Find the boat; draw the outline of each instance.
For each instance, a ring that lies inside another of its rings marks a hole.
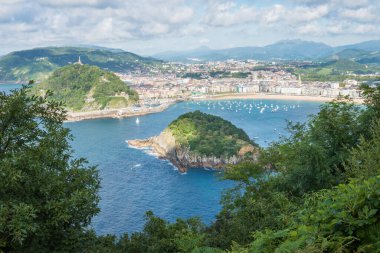
[[[139,124],[140,122],[138,116],[136,119],[136,124]]]

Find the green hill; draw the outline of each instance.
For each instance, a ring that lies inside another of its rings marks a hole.
[[[132,53],[118,50],[91,48],[69,47],[46,47],[14,52],[8,54],[0,58],[0,81],[16,81],[23,82],[33,79],[39,81],[46,79],[55,69],[78,61],[79,55],[83,63],[100,67],[100,68],[116,72],[126,72],[136,70],[146,71],[151,67],[162,62],[151,58],[145,58]]]
[[[222,156],[229,157],[238,154],[243,146],[254,144],[243,130],[235,126],[230,122],[223,119],[217,116],[207,114],[199,111],[182,114],[178,119],[174,120],[168,127],[171,131],[177,142],[183,147],[189,147],[191,152],[197,154],[220,157]]]
[[[71,64],[54,71],[48,79],[33,87],[32,90],[35,94],[43,94],[48,90],[53,92],[52,98],[55,100],[64,102],[68,109],[76,111],[91,110],[109,108],[120,108],[125,107],[138,100],[138,95],[135,90],[130,89],[128,85],[121,81],[119,77],[112,73],[101,69],[99,67],[87,65]]]
[[[329,60],[325,62],[319,63],[313,63],[315,64],[295,68],[293,72],[296,75],[301,75],[303,81],[342,81],[348,78],[353,74],[372,74],[380,72],[380,68],[378,66],[372,65],[363,64],[353,60],[342,58],[344,59],[333,60]],[[354,52],[347,52],[347,55],[351,54]]]
[[[346,49],[344,50],[339,52],[328,58],[335,59],[347,59],[355,61],[355,60],[359,59],[364,55],[368,54],[368,52],[363,50],[357,49]]]

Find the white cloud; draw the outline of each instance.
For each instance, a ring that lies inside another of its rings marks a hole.
[[[10,50],[17,47],[31,47],[55,44],[86,44],[119,45],[144,44],[144,47],[149,47],[149,41],[160,41],[161,45],[171,45],[167,41],[178,46],[174,41],[187,42],[186,47],[191,47],[190,43],[199,44],[206,44],[220,48],[224,45],[234,44],[239,45],[239,41],[246,44],[252,41],[269,42],[274,38],[327,38],[331,41],[340,36],[352,35],[359,39],[365,36],[380,36],[380,1],[362,0],[300,0],[266,1],[246,1],[228,0],[224,1],[214,0],[96,0],[0,0],[0,50]],[[209,43],[203,38],[213,38]]]
[[[222,3],[214,4],[209,7],[207,12],[204,18],[204,21],[207,25],[224,27],[233,25],[242,24],[249,22],[256,21],[257,15],[255,8],[243,5],[237,8],[235,3],[231,2]]]
[[[342,17],[354,20],[361,21],[371,21],[377,18],[374,13],[373,13],[371,8],[365,7],[367,8],[351,9],[346,9],[342,10],[340,14]]]
[[[210,40],[206,38],[203,38],[199,40],[199,43],[202,44],[207,44],[211,41]]]
[[[262,17],[261,20],[265,22],[264,23],[268,24],[272,24],[277,22],[285,18],[286,10],[284,6],[280,5],[274,5],[273,8],[271,8],[262,12],[261,17]]]

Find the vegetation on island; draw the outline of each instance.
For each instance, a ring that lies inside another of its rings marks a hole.
[[[0,59],[0,81],[14,81],[23,82],[31,79],[39,81],[45,80],[53,71],[61,67],[77,62],[80,56],[82,62],[86,64],[97,66],[103,69],[115,72],[127,72],[137,70],[145,70],[153,66],[159,65],[163,62],[152,58],[142,57],[132,53],[114,49],[90,47],[45,47],[13,52],[3,56]]]
[[[63,102],[68,109],[76,111],[110,108],[117,108],[126,107],[138,100],[138,96],[137,92],[133,90],[117,76],[110,72],[101,69],[95,66],[75,64],[72,64],[55,70],[49,78],[43,82],[34,86],[32,89],[35,94],[42,95],[49,90],[53,92],[51,99],[58,101]]]
[[[83,159],[73,159],[69,143],[70,133],[62,124],[65,114],[61,103],[49,101],[50,92],[46,98],[30,96],[26,88],[8,95],[0,92],[0,252],[122,252],[145,253],[174,252],[211,253],[228,252],[233,253],[266,252],[380,252],[380,88],[363,87],[364,105],[357,105],[346,99],[341,99],[322,105],[319,113],[313,116],[305,123],[289,123],[289,135],[263,149],[258,161],[254,163],[246,161],[225,172],[225,178],[236,181],[236,186],[223,194],[221,201],[222,209],[212,224],[205,226],[198,218],[180,219],[172,223],[155,216],[152,212],[147,212],[145,225],[142,231],[117,237],[113,235],[98,236],[88,225],[97,211],[99,181],[96,168],[88,167]],[[199,112],[196,113],[188,115],[197,120]],[[188,121],[179,119],[176,123]],[[192,133],[190,124],[188,133]]]
[[[189,147],[190,152],[201,155],[221,157],[230,157],[238,154],[239,150],[244,146],[254,144],[243,130],[236,127],[230,122],[225,120],[220,117],[200,112],[199,110],[181,115],[168,126],[179,145],[183,147]]]

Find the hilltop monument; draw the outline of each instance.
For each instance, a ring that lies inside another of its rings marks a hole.
[[[78,60],[75,64],[82,65],[84,64],[81,62],[81,58],[79,55]]]

